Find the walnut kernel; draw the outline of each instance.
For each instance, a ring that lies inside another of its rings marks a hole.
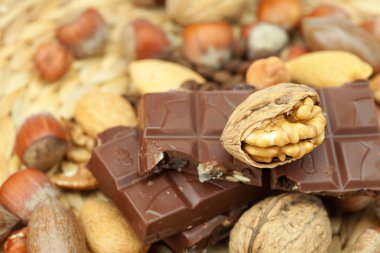
[[[236,109],[230,117],[222,134],[221,139],[223,145],[229,153],[241,161],[256,167],[265,168],[272,168],[301,158],[306,154],[310,152],[323,142],[325,132],[326,119],[319,104],[319,95],[312,89],[303,85],[284,83],[254,93],[240,105]]]

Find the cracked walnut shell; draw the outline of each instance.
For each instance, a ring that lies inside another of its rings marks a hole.
[[[320,100],[318,94],[311,88],[307,86],[289,83],[282,83],[256,92],[251,95],[241,104],[237,107],[230,117],[225,127],[221,137],[221,141],[225,149],[233,156],[239,160],[255,167],[262,168],[273,168],[280,165],[288,163],[301,158],[306,154],[310,152],[323,142],[325,131],[326,119],[319,104]]]
[[[292,252],[301,252],[305,253],[320,252],[327,252],[331,240],[332,232],[329,218],[325,209],[322,203],[317,197],[309,195],[296,193],[297,194],[284,194],[267,198],[253,206],[242,215],[231,231],[229,246],[229,253],[239,253],[262,252],[270,253],[281,252],[285,253]]]

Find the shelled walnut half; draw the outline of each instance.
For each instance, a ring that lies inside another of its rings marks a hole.
[[[282,83],[254,93],[246,99],[243,103],[239,105],[231,115],[225,127],[221,137],[221,141],[226,150],[237,159],[250,165],[260,168],[272,168],[301,158],[306,154],[310,152],[323,142],[325,134],[326,119],[320,106],[320,99],[317,93],[310,87],[303,85],[288,83]]]

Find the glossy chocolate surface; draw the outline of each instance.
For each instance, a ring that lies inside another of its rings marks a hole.
[[[320,96],[323,109],[327,116],[326,138],[322,144],[309,154],[292,163],[272,169],[272,189],[300,191],[307,193],[319,193],[331,195],[341,195],[366,191],[374,194],[380,190],[380,133],[375,104],[367,81],[358,81],[341,87],[335,88],[325,88],[317,90]]]
[[[173,235],[184,230],[190,226],[199,224],[227,211],[252,201],[257,201],[266,198],[268,191],[260,187],[261,183],[261,172],[257,170],[256,186],[239,184],[222,181],[199,183],[196,167],[187,166],[179,171],[174,169],[164,170],[160,173],[145,179],[140,177],[138,172],[139,162],[139,144],[138,131],[133,128],[119,128],[118,130],[110,129],[100,136],[102,145],[95,149],[88,166],[98,180],[100,187],[105,194],[112,199],[125,216],[140,239],[147,243],[153,242]]]

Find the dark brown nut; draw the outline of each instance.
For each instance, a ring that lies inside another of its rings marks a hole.
[[[307,47],[314,51],[323,50],[338,50],[350,52],[356,55],[373,67],[374,73],[378,73],[380,70],[380,44],[374,36],[354,24],[345,18],[333,16],[326,16],[328,17],[307,18],[303,19],[302,23],[303,35],[304,40]]]
[[[98,188],[97,182],[95,178],[92,174],[85,166],[85,164],[79,164],[75,170],[75,173],[71,175],[67,175],[63,172],[56,174],[51,175],[50,178],[51,182],[57,186],[61,188],[73,190],[93,190]]]
[[[39,169],[45,171],[53,167],[56,163],[60,161],[66,152],[67,146],[66,134],[65,131],[61,125],[51,114],[45,113],[41,113],[28,117],[19,130],[17,136],[15,149],[18,156],[27,166]]]
[[[88,253],[86,246],[85,238],[80,226],[79,222],[73,212],[56,199],[51,198],[47,198],[36,207],[33,212],[28,223],[28,238],[27,243],[28,253],[64,253],[68,252],[83,253]]]
[[[362,210],[368,206],[372,201],[373,203],[373,198],[369,196],[365,196],[360,195],[356,196],[351,196],[341,199],[335,199],[335,203],[338,209],[339,208],[349,212],[356,212]]]
[[[37,205],[48,197],[56,197],[59,195],[59,191],[51,184],[47,176],[42,172],[35,169],[29,168],[17,172],[11,176],[5,181],[0,190],[0,201],[4,206],[6,208],[25,222],[28,220],[32,212]]]
[[[54,81],[58,80],[66,74],[69,70],[71,66],[73,57],[71,53],[67,49],[62,46],[58,44],[52,43],[41,44],[37,49],[33,57],[34,63],[41,79],[48,81]]]
[[[286,67],[284,62],[280,59],[276,57],[271,57],[259,60],[252,63],[248,69],[246,76],[246,83],[253,85],[257,89],[262,89],[281,83],[286,83],[290,82],[291,78],[290,74]]]
[[[347,251],[350,253],[367,253],[371,252],[376,253],[380,252],[380,229],[378,228],[376,229],[368,229],[363,232],[358,239],[354,245],[351,250]]]
[[[236,108],[229,118],[220,139],[225,149],[233,156],[237,159],[247,164],[260,168],[271,168],[297,160],[314,149],[324,141],[326,119],[319,104],[320,100],[318,94],[311,88],[305,85],[287,83],[283,83],[256,92],[252,94]]]
[[[171,46],[170,40],[167,35],[160,27],[153,24],[146,20],[140,19],[131,22],[127,24],[123,31],[122,36],[122,44],[126,57],[131,60],[134,59],[159,58],[163,58],[167,57],[170,52]]]
[[[183,52],[187,59],[196,64],[213,68],[219,68],[222,64],[227,62],[232,57],[232,46],[233,38],[232,27],[226,22],[213,22],[209,23],[201,23],[188,25],[183,30],[182,39],[183,37]]]
[[[215,72],[213,76],[213,80],[220,83],[224,83],[230,81],[233,77],[229,72],[225,71],[217,71],[219,72]]]
[[[77,19],[76,17],[73,21],[63,25],[57,29],[56,33],[56,37],[59,42],[63,45],[67,47],[75,56],[80,58],[85,57],[97,55],[101,53],[105,45],[107,36],[107,27],[104,20],[100,14],[96,9],[90,8],[81,13]]]
[[[326,211],[320,200],[316,197],[310,195],[300,194],[283,194],[276,196],[267,198],[253,206],[242,215],[231,231],[229,246],[229,252],[234,253],[269,252],[301,252],[305,253],[322,252],[327,252],[331,239],[332,233],[329,219]]]
[[[373,35],[377,40],[380,44],[380,16],[377,16],[372,18],[368,20],[367,20],[361,24],[361,27]]]
[[[4,244],[4,252],[7,253],[28,253],[27,248],[27,227],[25,227],[12,233],[7,239]]]
[[[146,7],[154,7],[164,5],[165,1],[166,0],[135,0],[133,1],[137,6]]]
[[[19,223],[19,219],[16,217],[2,206],[1,204],[0,207],[0,242],[4,242],[3,241],[7,236],[12,229]]]
[[[286,31],[282,28],[276,25],[267,23],[259,23],[251,27],[248,35],[247,50],[248,58],[254,60],[267,57],[272,56],[279,54],[282,49],[288,44],[289,37]]]
[[[263,21],[275,24],[280,26],[288,30],[294,28],[299,22],[301,18],[303,13],[303,8],[301,0],[260,0],[258,5],[256,14],[259,21]]]

